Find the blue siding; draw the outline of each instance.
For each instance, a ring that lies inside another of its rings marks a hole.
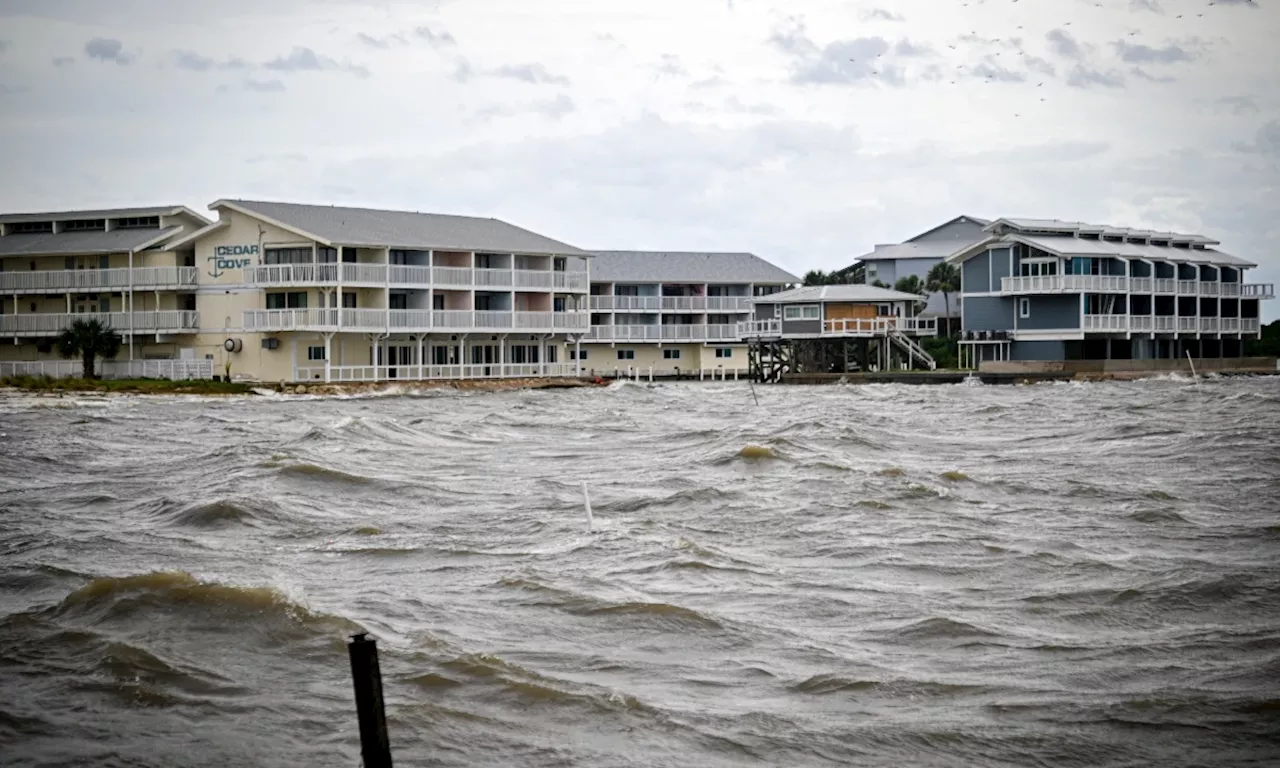
[[[819,334],[822,330],[822,320],[783,320],[782,325],[782,332],[784,335],[789,334]]]
[[[871,284],[878,280],[892,286],[898,277],[896,260],[891,259],[868,261],[868,273],[866,279],[867,284]],[[874,265],[875,272],[873,275],[871,270]]]
[[[964,293],[984,293],[990,291],[990,266],[989,262],[990,252],[975,255],[962,263],[962,289]]]
[[[991,265],[991,272],[992,290],[999,290],[1001,284],[1000,279],[1011,275],[1010,260],[1010,248],[1002,248],[990,251]]]
[[[1064,341],[1015,341],[1010,344],[1010,359],[1016,361],[1058,361],[1065,360],[1066,349]]]
[[[771,303],[765,304],[757,302],[753,304],[754,310],[754,318],[760,320],[773,319],[775,316],[775,310],[776,304]]]
[[[1080,299],[1078,294],[1064,294],[1060,295],[1037,295],[1025,297],[1029,302],[1030,317],[1019,317],[1017,327],[1022,330],[1063,329],[1075,329],[1080,327]]]
[[[992,330],[1011,331],[1014,326],[1014,299],[1006,297],[983,297],[969,296],[964,299],[964,313],[963,330]]]
[[[955,221],[926,234],[913,238],[906,242],[931,242],[948,241],[956,243],[956,251],[967,244],[977,242],[985,236],[980,223]]]

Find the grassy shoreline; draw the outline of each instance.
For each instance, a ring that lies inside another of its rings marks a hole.
[[[157,394],[238,395],[253,394],[253,385],[241,382],[223,382],[208,380],[171,381],[166,379],[102,379],[58,378],[35,376],[12,376],[0,378],[0,388],[10,388],[30,392],[69,393],[77,392],[100,393]]]

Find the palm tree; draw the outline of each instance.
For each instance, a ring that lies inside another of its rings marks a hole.
[[[895,283],[893,289],[900,292],[921,295],[926,295],[925,285],[917,275],[909,275],[898,279]]]
[[[889,285],[878,279],[873,281],[872,286],[880,288],[889,289],[890,287]]]
[[[59,335],[56,341],[58,350],[63,358],[70,358],[80,354],[83,362],[83,377],[89,379],[97,378],[95,370],[95,358],[100,356],[105,359],[115,358],[122,342],[119,336],[97,319],[77,320]]]
[[[961,278],[960,273],[956,266],[943,261],[931,268],[926,277],[926,289],[932,293],[942,293],[944,297],[948,335],[950,334],[952,324],[950,315],[949,294],[960,290]]]
[[[824,285],[828,284],[829,278],[828,274],[821,270],[814,269],[807,272],[803,278],[803,286],[810,286]]]

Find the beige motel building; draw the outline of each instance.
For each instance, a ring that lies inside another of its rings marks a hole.
[[[96,317],[121,335],[124,343],[116,360],[103,364],[104,375],[186,378],[221,376],[254,381],[324,382],[603,375],[619,369],[725,373],[746,370],[745,349],[734,329],[750,312],[750,298],[780,290],[797,279],[751,254],[593,253],[495,219],[317,205],[223,199],[210,204],[215,221],[182,206],[0,215],[0,376],[19,374],[77,375],[80,362],[59,358],[52,340],[76,319]]]

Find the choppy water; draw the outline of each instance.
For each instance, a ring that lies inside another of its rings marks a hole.
[[[334,399],[0,398],[0,764],[11,766],[357,766],[360,757],[344,637],[362,626],[380,638],[391,738],[398,766],[975,766],[1264,765],[1280,755],[1280,378],[1032,386],[759,388],[759,407],[744,384],[620,386],[602,390]],[[586,533],[580,481],[589,482],[598,531]]]

